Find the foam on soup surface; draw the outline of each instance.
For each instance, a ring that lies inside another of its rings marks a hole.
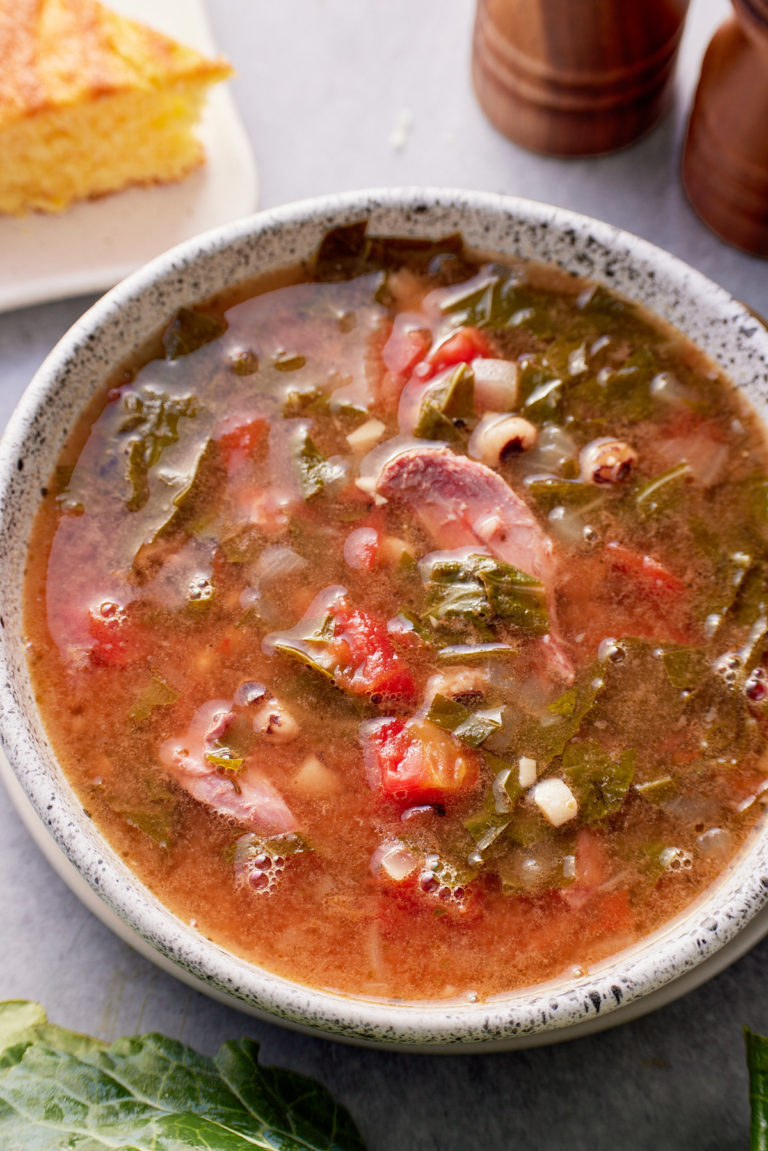
[[[370,239],[358,227],[329,235],[311,266],[172,317],[153,350],[108,385],[57,468],[29,549],[26,622],[31,670],[51,738],[85,806],[128,863],[173,910],[233,951],[299,982],[352,993],[413,999],[488,996],[579,968],[638,939],[689,902],[726,864],[758,817],[766,781],[768,484],[763,436],[737,395],[697,350],[634,305],[553,269],[472,258],[453,237],[442,245]]]

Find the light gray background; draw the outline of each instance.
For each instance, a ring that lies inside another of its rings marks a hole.
[[[768,940],[711,983],[649,1017],[594,1037],[525,1052],[477,1056],[416,1056],[356,1049],[262,1024],[194,993],[133,953],[83,908],[44,861],[0,791],[0,998],[26,997],[41,1000],[55,1022],[108,1038],[144,1030],[162,1030],[212,1054],[223,1039],[247,1035],[262,1041],[262,1059],[319,1077],[352,1110],[371,1151],[498,1151],[524,1144],[539,1151],[588,1149],[732,1151],[748,1146],[748,1105],[741,1025],[768,1032]],[[569,207],[615,223],[669,249],[717,280],[752,307],[768,316],[768,263],[739,253],[717,240],[693,215],[682,193],[678,177],[681,141],[704,46],[728,8],[725,0],[693,0],[680,60],[676,109],[648,138],[621,153],[596,160],[559,161],[530,155],[499,136],[485,121],[472,96],[468,66],[473,0],[208,0],[216,40],[238,69],[233,92],[258,158],[262,207],[321,193],[384,185],[425,184],[505,191]],[[0,423],[4,425],[23,388],[52,345],[91,301],[83,297],[0,315]]]

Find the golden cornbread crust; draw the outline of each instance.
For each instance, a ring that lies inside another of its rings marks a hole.
[[[104,194],[134,183],[162,182],[180,178],[202,161],[202,150],[194,131],[209,85],[227,78],[232,71],[224,59],[213,60],[141,24],[114,13],[94,0],[0,0],[0,212],[19,214],[29,210],[59,211],[78,199]]]

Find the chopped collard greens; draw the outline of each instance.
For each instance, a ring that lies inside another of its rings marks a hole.
[[[63,767],[99,829],[173,910],[222,946],[282,976],[345,994],[420,1000],[482,999],[588,966],[653,931],[711,885],[759,824],[768,793],[768,451],[759,421],[716,364],[641,305],[558,268],[476,254],[458,236],[386,237],[359,220],[328,233],[310,260],[166,316],[153,344],[109,378],[59,458],[32,538],[27,562],[25,636],[35,693]]]

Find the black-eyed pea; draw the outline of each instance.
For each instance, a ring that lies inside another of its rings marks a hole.
[[[473,433],[469,445],[469,455],[492,467],[497,466],[510,456],[530,450],[536,445],[538,438],[537,428],[531,422],[520,416],[511,414],[488,413],[479,423]]]
[[[580,452],[579,459],[582,478],[586,481],[598,484],[616,484],[626,479],[637,462],[638,458],[637,452],[626,442],[609,437],[602,437],[587,444]]]

